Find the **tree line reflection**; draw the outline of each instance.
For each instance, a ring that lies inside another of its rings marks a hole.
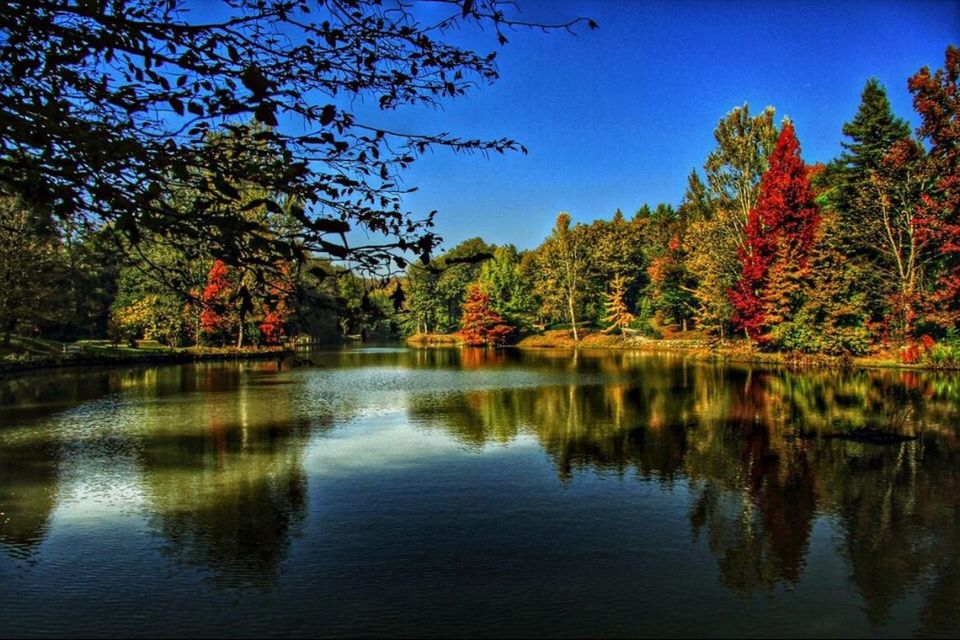
[[[568,354],[521,355],[467,350],[381,354],[375,363],[420,368],[505,371],[515,368],[547,373],[570,372],[569,383],[408,394],[408,413],[413,421],[474,448],[531,435],[549,456],[562,483],[576,482],[579,473],[633,475],[690,493],[689,531],[715,555],[722,583],[735,592],[748,595],[802,582],[815,520],[824,515],[836,524],[850,582],[862,596],[869,621],[881,626],[894,605],[915,589],[922,596],[922,631],[937,634],[960,628],[960,462],[957,420],[960,404],[960,382],[953,376],[892,371],[798,373],[712,365],[636,354],[579,355],[575,365]],[[276,372],[273,362],[244,370],[234,367],[177,367],[129,372],[93,384],[97,393],[130,390],[152,400],[112,417],[129,421],[124,436],[132,442],[151,527],[166,554],[185,564],[202,568],[225,585],[267,587],[276,584],[293,539],[302,528],[308,508],[304,452],[309,435],[345,419],[352,405],[341,401],[334,413],[309,400],[316,377]],[[76,433],[66,427],[0,434],[0,548],[15,559],[29,558],[43,541],[58,498],[64,460]],[[360,366],[354,353],[341,363],[333,356],[327,366]]]
[[[869,621],[879,626],[908,591],[917,587],[923,598],[922,622],[925,633],[946,633],[960,627],[960,458],[957,445],[960,384],[955,376],[902,371],[794,372],[682,363],[630,354],[590,358],[581,354],[580,368],[604,370],[613,383],[470,391],[411,401],[411,413],[424,427],[441,429],[469,446],[506,442],[521,434],[533,436],[550,456],[562,481],[571,482],[580,471],[638,475],[670,486],[683,478],[693,494],[689,517],[693,537],[704,539],[717,560],[722,582],[736,592],[746,594],[801,582],[814,521],[821,514],[840,523],[840,551],[849,563],[849,580],[863,596]]]
[[[313,410],[308,417],[297,399],[305,393],[302,387],[275,376],[275,362],[241,367],[217,365],[103,372],[98,376],[62,376],[49,379],[46,386],[6,408],[7,414],[37,420],[61,406],[33,405],[35,397],[56,396],[57,384],[73,402],[104,397],[123,390],[150,400],[127,405],[103,420],[124,423],[124,438],[136,454],[137,482],[148,502],[149,526],[162,542],[162,551],[179,561],[210,571],[212,580],[232,586],[268,586],[274,583],[291,539],[306,516],[307,478],[301,460],[309,432],[332,424],[331,415]],[[0,518],[0,547],[14,558],[29,559],[44,540],[62,481],[67,452],[80,446],[94,452],[112,435],[96,433],[79,434],[71,425],[69,411],[51,428],[14,432],[0,448]],[[105,485],[115,480],[108,475],[102,480]],[[200,394],[202,402],[193,401]]]

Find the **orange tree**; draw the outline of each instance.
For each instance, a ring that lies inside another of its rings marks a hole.
[[[492,309],[490,296],[485,293],[479,284],[471,284],[468,289],[466,300],[462,307],[461,325],[460,334],[467,345],[472,346],[498,346],[504,344],[513,334],[516,330],[506,320]]]

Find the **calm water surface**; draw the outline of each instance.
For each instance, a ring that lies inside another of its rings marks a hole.
[[[310,354],[317,367],[277,370],[274,363],[232,363],[91,372],[50,373],[0,381],[0,636],[40,635],[233,636],[291,635],[808,636],[951,636],[960,632],[960,376],[892,371],[807,373],[719,366],[645,354],[536,353],[358,348]]]

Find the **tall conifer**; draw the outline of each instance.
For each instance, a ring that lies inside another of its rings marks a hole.
[[[850,141],[840,142],[845,151],[840,155],[840,162],[858,177],[862,177],[863,172],[876,169],[894,143],[910,135],[910,128],[906,121],[894,115],[884,87],[875,79],[871,78],[867,82],[861,95],[861,102],[857,112],[851,121],[843,125],[842,132]]]

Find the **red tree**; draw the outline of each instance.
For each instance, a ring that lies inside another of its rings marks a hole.
[[[960,48],[950,44],[946,51],[944,68],[932,73],[926,66],[908,80],[908,87],[913,95],[913,105],[923,120],[917,134],[929,142],[928,171],[934,176],[933,187],[922,196],[922,214],[927,232],[942,257],[941,268],[932,302],[932,320],[945,328],[955,327],[960,321],[960,141]]]
[[[286,336],[287,325],[292,315],[292,310],[289,299],[293,284],[289,275],[289,269],[285,265],[281,269],[281,277],[270,288],[268,299],[263,304],[264,319],[258,327],[266,344],[277,344]]]
[[[769,327],[785,320],[797,303],[802,284],[809,271],[808,260],[813,244],[819,216],[809,181],[809,171],[800,156],[800,148],[792,123],[785,122],[770,160],[768,169],[762,177],[757,205],[749,214],[746,230],[746,242],[739,254],[742,269],[740,281],[729,293],[734,309],[734,323],[745,331],[750,338],[764,343]]]
[[[230,299],[232,291],[232,287],[228,277],[229,273],[226,265],[220,260],[216,260],[208,273],[207,284],[201,297],[203,308],[200,318],[200,322],[203,333],[211,337],[219,334],[222,340],[231,330],[234,323],[233,315],[230,311]]]
[[[494,312],[490,305],[490,297],[484,292],[479,284],[471,284],[468,289],[466,302],[462,305],[461,327],[460,334],[466,344],[471,346],[502,345],[514,332],[514,328],[507,323],[504,318]]]

